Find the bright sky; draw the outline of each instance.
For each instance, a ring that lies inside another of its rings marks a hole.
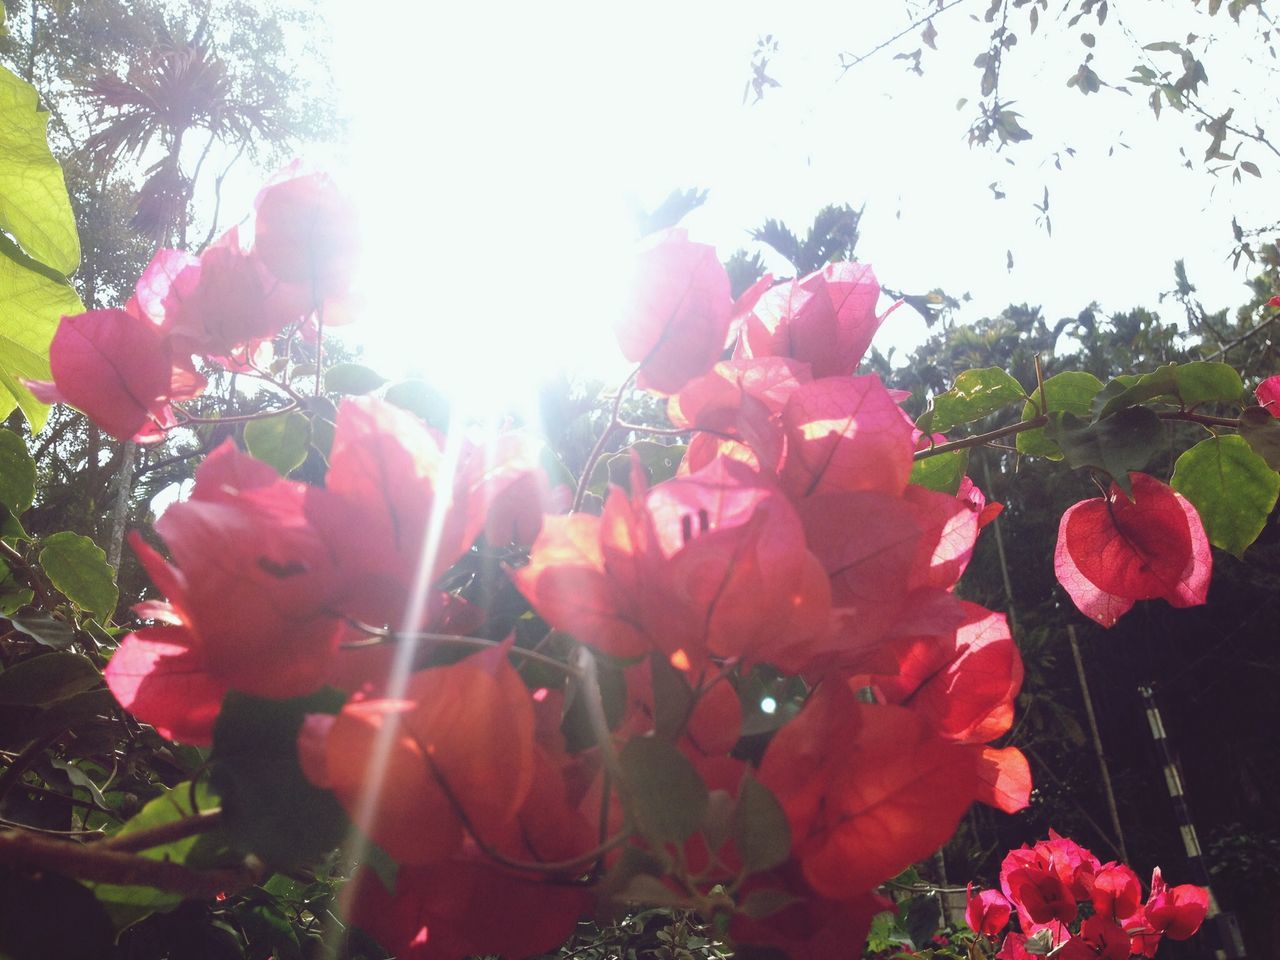
[[[1057,2],[1034,37],[1026,35],[1025,8],[1010,15],[1019,40],[1000,83],[1037,138],[999,154],[966,146],[979,72],[970,64],[986,44],[985,0],[960,3],[937,19],[939,52],[925,51],[925,77],[911,76],[891,54],[921,45],[914,33],[839,79],[838,53],[865,51],[912,21],[912,3],[780,3],[649,0],[646,4],[576,3],[405,4],[380,17],[361,4],[332,3],[337,75],[354,128],[345,163],[361,199],[368,230],[364,340],[370,363],[392,373],[415,369],[472,400],[530,393],[532,376],[558,362],[609,377],[622,369],[609,329],[632,240],[632,206],[655,206],[673,187],[708,187],[710,201],[685,221],[695,238],[716,244],[724,258],[748,242],[747,230],[777,216],[802,233],[825,203],[867,205],[859,251],[887,285],[919,293],[937,286],[975,298],[961,316],[973,320],[1015,302],[1042,303],[1049,318],[1076,313],[1093,298],[1110,310],[1156,305],[1159,293],[1172,287],[1172,262],[1183,257],[1208,309],[1239,304],[1245,275],[1228,264],[1231,215],[1251,224],[1276,219],[1263,197],[1270,180],[1233,184],[1179,167],[1181,144],[1199,161],[1204,148],[1186,115],[1151,116],[1142,87],[1131,97],[1106,89],[1087,98],[1064,84],[1087,52],[1077,37],[1087,29],[1098,36],[1094,67],[1104,80],[1121,82],[1143,55],[1124,28],[1146,41],[1217,33],[1222,39],[1206,56],[1209,105],[1232,103],[1231,87],[1276,89],[1268,71],[1242,62],[1254,31],[1234,27],[1223,13],[1213,22],[1189,1],[1110,0],[1110,22],[1053,23]],[[770,32],[781,45],[768,70],[782,84],[753,107],[742,104],[756,38]],[[908,349],[924,336],[924,323],[905,309],[895,314],[876,344]],[[1052,239],[1035,222],[1044,187],[1049,190]],[[1239,156],[1274,172],[1264,148],[1247,147]],[[1056,171],[1052,155],[1069,144],[1079,151]],[[1009,196],[996,203],[986,185],[994,180]],[[1134,147],[1107,154],[1118,139]]]

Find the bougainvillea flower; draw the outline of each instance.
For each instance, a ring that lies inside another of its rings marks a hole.
[[[976,794],[975,760],[982,748],[944,741],[935,736],[924,719],[907,708],[862,704],[844,682],[821,683],[798,717],[780,730],[769,746],[760,770],[760,781],[774,792],[790,822],[794,856],[800,860],[807,883],[824,896],[840,899],[865,892],[936,849],[951,833]]]
[[[135,285],[134,295],[126,306],[128,311],[148,320],[156,326],[166,330],[169,318],[164,304],[177,277],[187,269],[199,266],[200,258],[185,251],[162,248],[155,253]]]
[[[301,287],[280,281],[268,274],[258,258],[240,248],[237,229],[233,229],[204,251],[197,264],[187,266],[173,278],[163,302],[166,331],[189,351],[213,357],[228,357],[263,340],[271,339],[291,324],[300,321],[308,311],[307,294]]]
[[[807,365],[784,358],[764,358],[760,360],[736,360],[717,363],[711,372],[690,382],[668,403],[668,417],[675,426],[698,431],[690,442],[682,469],[685,473],[700,470],[720,454],[742,460],[762,472],[776,473],[784,451],[781,412],[790,396],[800,385],[810,380]]]
[[[1259,403],[1275,417],[1280,417],[1280,375],[1264,379],[1255,390],[1255,395]]]
[[[639,254],[631,294],[614,330],[623,354],[629,361],[640,364],[637,386],[670,395],[713,367],[725,348],[733,308],[729,279],[712,246],[690,242],[684,229],[672,229],[649,237]]]
[[[826,634],[830,597],[826,575],[805,546],[803,529],[792,507],[777,490],[744,465],[721,457],[707,468],[645,490],[643,477],[634,471],[631,496],[614,487],[599,518],[579,514],[547,518],[526,567],[514,572],[516,584],[540,615],[552,625],[605,652],[624,658],[656,650],[686,668],[704,665],[706,656],[741,657],[793,669]]]
[[[104,674],[108,687],[118,702],[138,719],[150,724],[165,738],[195,745],[209,745],[212,741],[213,727],[229,686],[207,670],[199,641],[174,612],[159,610],[167,605],[153,605],[146,615],[153,618],[163,617],[167,623],[132,632],[123,639],[105,668]]]
[[[1055,920],[1068,924],[1075,919],[1078,911],[1077,904],[1069,888],[1053,871],[1043,864],[1037,863],[1011,870],[1006,874],[1002,869],[1002,884],[1007,884],[1009,901],[1017,907],[1019,914],[1035,924],[1043,924]]]
[[[1130,955],[1130,937],[1119,924],[1109,918],[1093,915],[1083,921],[1079,934],[1066,941],[1054,955],[1065,960],[1127,960]]]
[[[358,870],[345,893],[348,921],[373,936],[389,954],[401,960],[452,960],[472,956],[498,955],[516,958],[553,952],[570,937],[580,916],[590,911],[591,895],[586,887],[523,877],[477,858],[420,866],[402,865],[397,871],[394,894],[388,892],[373,870]]]
[[[467,551],[485,526],[487,506],[500,491],[534,467],[512,448],[504,447],[491,459],[484,448],[465,446],[453,456],[443,448],[439,436],[414,415],[382,400],[366,397],[345,399],[338,411],[324,494],[308,503],[308,519],[320,530],[343,571],[344,590],[339,605],[342,611],[372,624],[399,624],[422,563],[430,566],[423,582],[430,583]]]
[[[744,358],[774,356],[790,357],[811,364],[814,377],[846,376],[854,372],[869,346],[873,336],[887,315],[876,315],[880,289],[871,266],[859,263],[842,262],[831,264],[803,278],[776,286],[765,293],[744,319],[736,355]]]
[[[1147,924],[1157,933],[1175,940],[1184,940],[1194,935],[1204,921],[1209,905],[1209,896],[1206,888],[1188,884],[1168,888],[1158,867],[1153,871],[1150,895],[1143,911]]]
[[[299,735],[299,755],[304,773],[319,787],[332,790],[350,815],[359,817],[366,784],[377,781],[379,772],[368,769],[380,736],[389,736],[391,745],[370,822],[358,824],[399,863],[424,864],[448,859],[461,849],[466,831],[474,831],[486,842],[507,836],[533,785],[535,772],[534,719],[529,693],[507,660],[505,648],[495,647],[449,666],[428,669],[412,675],[400,699],[370,699],[347,703],[338,715],[309,715]]]
[[[1109,862],[1101,867],[1094,876],[1091,897],[1096,915],[1123,922],[1137,914],[1141,907],[1142,890],[1139,879],[1132,869],[1123,863]]]
[[[959,742],[986,743],[1004,734],[1012,726],[1014,703],[1023,679],[1022,660],[1010,633],[1005,616],[967,602],[962,604],[966,619],[951,638],[925,638],[904,648],[898,671],[891,675],[873,677],[872,683],[886,702],[906,706],[926,717],[939,736]]]
[[[1086,901],[1090,899],[1095,877],[1103,867],[1097,857],[1084,847],[1051,829],[1047,840],[1038,841],[1034,846],[1009,851],[1003,861],[1000,874],[1002,890],[1009,899],[1016,902],[1008,880],[1015,871],[1025,868],[1051,873],[1058,878],[1070,897],[1077,901]]]
[[[66,402],[85,413],[102,430],[117,439],[148,443],[163,439],[166,427],[175,422],[171,407],[173,375],[173,363],[169,340],[151,321],[121,309],[104,309],[63,317],[50,345],[50,365],[54,381],[26,381],[26,385],[42,403]]]
[[[994,520],[1003,510],[1003,504],[996,502],[988,503],[985,493],[966,475],[962,479],[956,497],[967,504],[977,515],[977,519],[979,530],[983,528]]]
[[[105,670],[108,686],[119,701],[140,719],[191,743],[207,743],[224,693],[230,688],[265,697],[293,697],[316,690],[330,678],[344,623],[328,605],[336,594],[337,580],[328,549],[304,517],[304,503],[325,493],[279,478],[274,469],[242,454],[227,440],[198,469],[191,499],[171,506],[156,524],[174,560],[170,564],[136,535],[130,540],[145,569],[169,602],[141,604],[138,615],[159,623],[127,635]]]
[[[787,441],[787,457],[779,479],[792,498],[801,498],[824,492],[874,490],[896,495],[905,489],[911,471],[913,451],[911,427],[876,375],[862,377],[826,378],[801,385],[791,396],[782,414]]]
[[[355,205],[328,175],[320,173],[300,173],[290,168],[280,180],[264,188],[255,201],[254,253],[276,279],[299,286],[305,293],[309,307],[317,307],[330,298],[340,298],[348,293],[358,251],[358,231]]]
[[[1140,599],[1162,598],[1177,608],[1205,603],[1213,560],[1201,520],[1190,502],[1158,480],[1141,473],[1131,473],[1133,500],[1128,499],[1114,484],[1107,497],[1083,501],[1068,508],[1061,519],[1055,555],[1055,573],[1079,610],[1105,627],[1111,626]]]
[[[997,936],[1009,922],[1012,908],[1007,899],[998,890],[983,890],[975,897],[971,882],[966,890],[966,921],[974,932],[982,936],[993,937]]]
[[[730,924],[730,934],[736,944],[779,948],[792,960],[826,960],[847,955],[865,942],[874,916],[893,907],[891,900],[866,891],[847,898],[832,899],[821,896],[806,881],[799,863],[793,859],[772,870],[750,876],[742,889],[744,901],[765,891],[782,898],[785,906],[762,917],[751,917],[741,912],[734,915]]]

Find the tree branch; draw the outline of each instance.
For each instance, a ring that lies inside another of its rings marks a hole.
[[[266,873],[261,864],[251,860],[237,868],[198,871],[166,860],[155,860],[108,848],[107,843],[85,844],[50,839],[24,830],[0,833],[0,864],[13,864],[48,870],[81,880],[103,883],[146,886],[180,894],[189,898],[206,898],[243,889],[256,883]]]

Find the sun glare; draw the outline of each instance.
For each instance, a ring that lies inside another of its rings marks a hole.
[[[540,381],[560,370],[615,380],[624,367],[610,331],[626,277],[635,230],[627,179],[614,160],[624,147],[607,96],[591,92],[590,81],[575,69],[581,58],[545,48],[552,38],[514,29],[449,44],[425,12],[409,13],[405,43],[334,5],[338,38],[337,77],[353,127],[342,163],[360,207],[364,240],[360,332],[367,362],[395,376],[421,376],[443,391],[465,415],[484,417],[528,410]],[[518,63],[527,61],[536,83],[521,85]],[[422,48],[423,34],[437,38]]]

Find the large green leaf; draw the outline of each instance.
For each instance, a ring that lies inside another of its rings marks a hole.
[[[72,274],[79,265],[81,252],[76,226],[62,172],[48,147],[46,131],[49,115],[38,108],[38,95],[35,89],[6,69],[0,67],[0,228],[12,236],[29,256],[65,276]]]
[[[633,455],[638,458],[646,473],[650,486],[674,477],[687,448],[683,445],[668,445],[649,440],[640,440],[598,461],[593,471],[588,487],[588,491],[602,497],[606,495],[610,484],[615,484],[629,490]]]
[[[1185,364],[1168,364],[1131,381],[1127,378],[1119,378],[1111,382],[1097,397],[1098,419],[1104,418],[1124,408],[1154,400],[1179,404],[1188,409],[1210,402],[1239,402],[1244,392],[1242,380],[1234,368],[1226,364],[1198,361]]]
[[[651,737],[633,737],[624,747],[619,757],[634,815],[646,836],[659,841],[681,842],[697,830],[702,821],[708,805],[707,787],[689,760],[671,743]]]
[[[113,569],[107,561],[105,552],[87,537],[64,530],[47,538],[39,556],[39,562],[55,587],[74,603],[104,621],[109,620],[118,600],[118,592]]]
[[[162,826],[191,816],[198,812],[216,808],[219,804],[218,795],[202,783],[193,789],[191,782],[182,782],[150,801],[114,835],[118,837]],[[144,886],[99,884],[93,888],[98,899],[106,908],[117,928],[121,928],[153,912],[171,910],[183,901],[181,895]],[[212,850],[221,845],[200,835],[194,835],[139,852],[143,858],[185,864],[193,860],[192,866],[211,866]]]
[[[786,860],[790,853],[791,837],[788,820],[774,794],[748,774],[742,782],[733,820],[733,836],[744,867],[751,873],[769,869]]]
[[[910,478],[910,483],[932,490],[953,495],[957,493],[968,468],[969,453],[968,449],[959,449],[918,460],[913,463]]]
[[[1091,373],[1080,371],[1067,371],[1051,377],[1044,381],[1044,396],[1047,413],[1069,412],[1079,417],[1088,417],[1093,398],[1103,387],[1102,382]],[[1063,454],[1057,443],[1047,437],[1043,428],[1017,433],[1016,448],[1022,454],[1057,460],[1063,459]],[[1038,393],[1034,402],[1029,401],[1023,406],[1022,421],[1034,419],[1040,412],[1037,406],[1039,399]]]
[[[370,393],[388,382],[386,377],[363,365],[352,363],[341,363],[329,368],[324,375],[324,390],[329,393],[349,395],[357,395]]]
[[[88,659],[78,654],[67,652],[55,652],[22,660],[0,673],[0,706],[43,706],[67,699],[90,690],[101,683],[102,677],[96,666]]]
[[[305,414],[295,411],[284,414],[253,420],[246,424],[244,431],[245,444],[252,456],[274,467],[283,477],[305,462],[310,445],[312,429],[310,420]]]
[[[14,515],[20,515],[32,505],[36,481],[36,467],[21,437],[9,430],[0,430],[0,503]]]
[[[46,268],[22,254],[7,237],[0,235],[0,417],[7,415],[19,405],[34,431],[42,429],[48,414],[48,406],[37,401],[19,382],[20,378],[45,381],[51,378],[48,356],[50,343],[62,316],[80,313],[85,309],[74,289]]]
[[[1092,467],[1105,471],[1128,494],[1132,492],[1128,472],[1142,470],[1163,440],[1161,422],[1154,412],[1144,407],[1128,407],[1093,424],[1068,412],[1052,413],[1045,429],[1047,438],[1058,445],[1072,468]]]
[[[1261,532],[1280,492],[1280,476],[1238,435],[1208,438],[1185,452],[1177,460],[1171,486],[1189,500],[1199,513],[1210,543],[1239,557]]]
[[[297,755],[297,737],[305,716],[310,713],[333,713],[340,709],[345,696],[328,688],[310,696],[286,700],[262,699],[233,691],[227,695],[215,725],[212,761],[213,784],[222,796],[226,829],[235,843],[260,855],[269,865],[284,868],[309,864],[342,842],[350,823],[333,793],[313,787],[302,772]]]
[[[1025,399],[1026,395],[1020,384],[1000,367],[967,370],[958,375],[951,390],[935,397],[931,408],[918,419],[917,426],[926,433],[945,432],[958,425],[979,420],[1017,401]]]

